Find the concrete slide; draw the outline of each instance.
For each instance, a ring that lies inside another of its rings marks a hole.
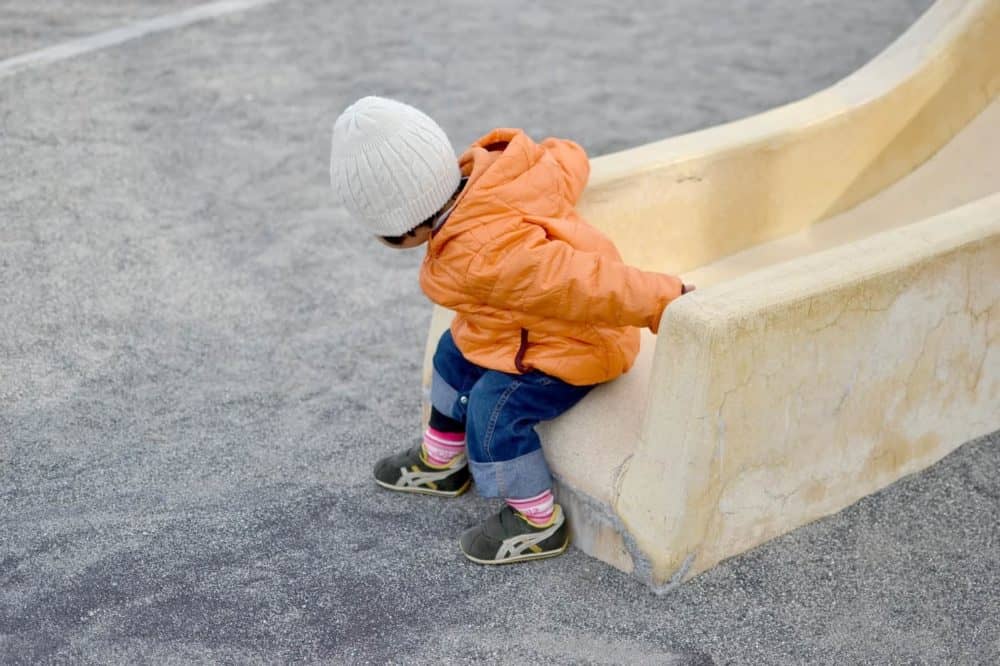
[[[629,264],[681,275],[700,289],[667,308],[658,338],[644,331],[643,352],[629,374],[598,389],[565,416],[539,428],[578,547],[662,591],[738,553],[851,504],[862,497],[933,463],[965,442],[1000,428],[1000,93],[1000,3],[996,0],[939,0],[896,42],[855,74],[814,96],[751,118],[596,159],[580,211],[615,240]],[[427,343],[425,382],[429,382],[431,351],[452,315],[436,308]]]

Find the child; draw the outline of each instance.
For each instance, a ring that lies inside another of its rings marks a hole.
[[[580,401],[595,385],[615,379],[630,368],[639,350],[639,327],[657,328],[667,303],[690,290],[677,277],[642,271],[624,264],[612,242],[581,218],[574,208],[590,174],[586,153],[573,142],[551,138],[537,144],[519,129],[496,129],[478,140],[457,160],[446,134],[432,119],[413,107],[385,98],[365,97],[346,109],[334,124],[330,181],[350,213],[385,244],[398,249],[428,244],[420,275],[421,288],[432,301],[457,313],[450,328],[439,340],[433,362],[430,421],[420,444],[376,463],[375,482],[392,490],[454,497],[466,491],[474,480],[481,495],[506,499],[502,511],[461,535],[460,546],[466,557],[481,564],[499,564],[560,555],[569,544],[566,520],[552,493],[552,480],[534,426],[556,417]]]

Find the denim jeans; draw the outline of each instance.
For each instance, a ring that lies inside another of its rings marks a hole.
[[[573,386],[539,371],[518,375],[485,369],[467,361],[455,344],[450,331],[446,331],[439,341],[433,361],[434,370],[431,388],[431,402],[439,412],[465,425],[468,459],[479,493],[486,497],[525,498],[532,497],[551,487],[552,480],[535,427],[539,422],[554,419],[580,401],[594,386]]]

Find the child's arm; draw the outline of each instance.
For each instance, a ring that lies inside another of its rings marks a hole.
[[[647,327],[657,332],[662,313],[668,303],[681,295],[684,287],[680,279],[669,275],[644,271],[595,253],[579,251],[563,241],[548,239],[540,226],[526,224],[514,233],[517,237],[504,236],[478,254],[467,274],[470,290],[484,304],[534,315],[573,321],[600,323],[605,325]]]

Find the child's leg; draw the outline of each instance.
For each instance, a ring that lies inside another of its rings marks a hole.
[[[431,415],[422,446],[425,458],[434,467],[445,467],[459,460],[465,452],[465,415],[469,393],[486,370],[467,361],[454,343],[450,331],[446,331],[439,341],[433,360],[433,372],[431,386]]]
[[[535,497],[551,488],[551,477],[535,427],[540,422],[556,418],[580,401],[594,387],[588,386],[574,386],[538,372],[521,375],[510,375],[489,370],[471,390],[466,418],[468,450],[472,471],[482,496],[519,500]]]
[[[450,332],[445,332],[439,342],[434,358],[434,372],[431,389],[432,411],[430,422],[420,445],[379,460],[375,467],[374,473],[377,484],[393,490],[448,496],[457,496],[469,487],[471,480],[466,464],[464,412],[468,399],[468,392],[485,371],[465,360],[453,342]]]
[[[572,407],[594,387],[570,385],[538,372],[518,376],[490,371],[484,374],[471,391],[466,417],[468,453],[471,469],[481,496],[505,498],[509,507],[483,525],[468,531],[462,538],[462,549],[470,559],[483,563],[501,563],[554,555],[565,551],[568,540],[561,509],[553,503],[551,476],[535,427],[539,422],[553,419]]]

